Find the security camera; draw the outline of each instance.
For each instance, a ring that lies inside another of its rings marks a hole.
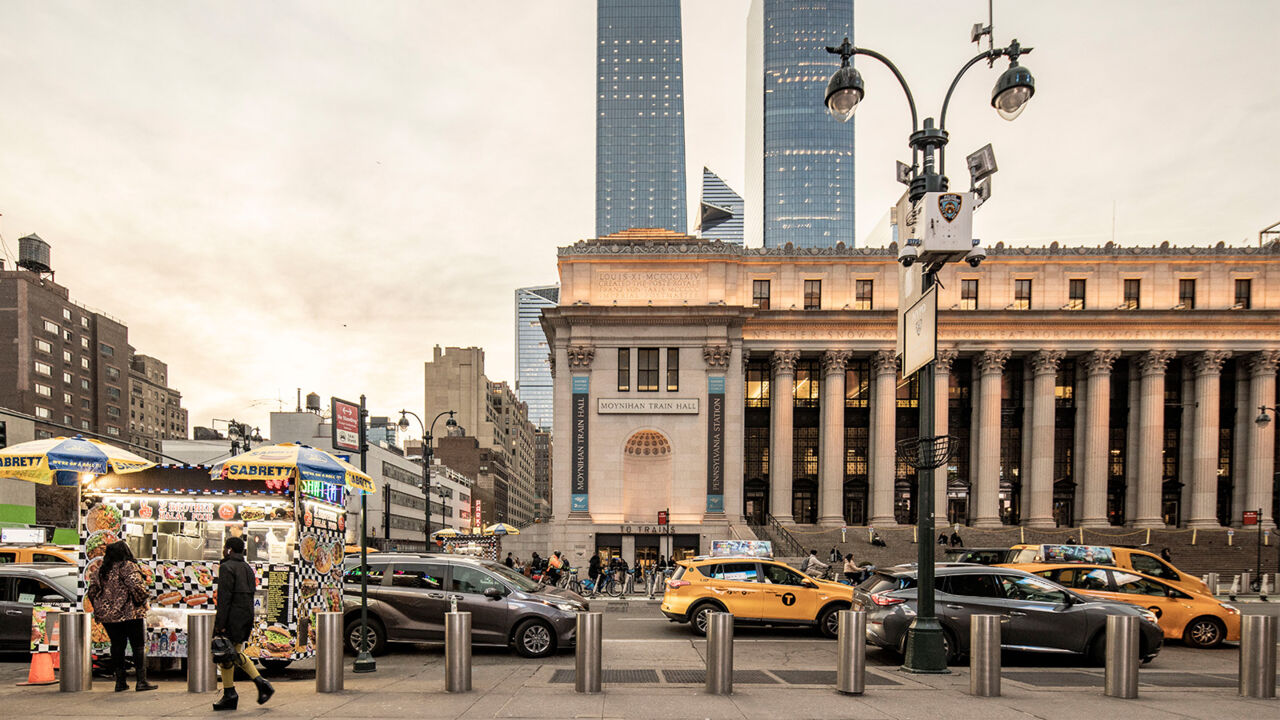
[[[972,267],[977,268],[986,258],[986,251],[979,245],[975,244],[972,250],[969,251],[965,256],[965,261]]]
[[[909,241],[902,244],[899,249],[898,256],[898,260],[904,268],[908,268],[912,266],[918,258],[919,252],[918,247]]]

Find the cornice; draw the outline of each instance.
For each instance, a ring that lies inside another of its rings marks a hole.
[[[800,248],[788,244],[777,248],[745,247],[720,241],[626,243],[606,240],[580,240],[571,245],[558,248],[558,257],[584,256],[647,257],[668,255],[701,257],[744,258],[764,257],[781,259],[823,257],[868,258],[897,258],[897,245],[893,242],[887,247],[851,247],[839,242],[834,247]],[[986,248],[989,259],[1007,257],[1102,257],[1177,257],[1280,256],[1280,240],[1263,246],[1228,246],[1223,241],[1213,246],[1173,246],[1166,242],[1154,247],[1124,246],[1109,242],[1101,246],[1063,246],[1055,242],[1047,246],[1006,246],[1002,241]]]

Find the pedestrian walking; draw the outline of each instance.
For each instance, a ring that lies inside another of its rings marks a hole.
[[[512,553],[509,551],[503,563],[509,568],[513,568],[515,564]]]
[[[226,637],[235,648],[232,660],[220,664],[223,695],[213,706],[214,711],[235,710],[238,704],[238,695],[234,686],[234,672],[238,667],[250,678],[258,690],[257,704],[264,704],[275,693],[272,685],[261,676],[251,660],[243,652],[244,644],[250,636],[254,625],[253,600],[256,583],[253,569],[245,562],[245,541],[239,537],[228,537],[224,544],[224,555],[219,567],[217,583],[217,609],[214,624],[214,635]]]
[[[601,568],[601,561],[598,553],[592,555],[588,563],[588,576],[594,588],[598,585]]]
[[[145,652],[145,618],[149,609],[150,591],[143,579],[142,571],[125,541],[118,541],[106,546],[104,557],[90,581],[87,597],[92,606],[93,615],[105,628],[111,643],[111,655],[115,676],[115,692],[128,690],[127,675],[124,663],[126,646],[131,647],[136,677],[136,692],[155,690],[157,686],[148,682]]]

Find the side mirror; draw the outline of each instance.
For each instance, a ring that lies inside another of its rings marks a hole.
[[[484,594],[487,597],[493,600],[500,599],[506,595],[501,588],[490,586],[485,589]]]
[[[801,583],[802,586],[808,588],[817,588],[818,584],[814,581],[809,579],[803,579]]]
[[[68,601],[65,598],[57,594],[49,594],[42,596],[39,600],[39,604],[46,605],[64,603]]]

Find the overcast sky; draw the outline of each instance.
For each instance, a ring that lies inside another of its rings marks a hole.
[[[136,350],[166,360],[194,426],[232,417],[263,425],[279,401],[292,410],[296,388],[355,399],[365,392],[374,415],[423,406],[422,365],[434,345],[483,346],[491,379],[513,380],[513,288],[556,281],[555,248],[591,235],[593,222],[595,1],[238,2],[0,0],[0,231],[11,257],[21,236],[34,232],[50,243],[57,280],[79,301],[125,320]],[[1035,46],[1023,62],[1036,75],[1037,95],[1016,123],[1001,121],[989,106],[991,86],[1005,64],[969,71],[949,110],[953,182],[967,185],[962,156],[992,142],[1000,169],[993,199],[975,218],[976,233],[988,243],[1070,243],[1177,244],[1256,243],[1259,230],[1280,220],[1274,176],[1280,165],[1280,85],[1273,77],[1280,2],[1179,0],[1026,2],[996,1],[996,40]],[[696,204],[703,164],[742,187],[746,0],[684,0],[689,201]],[[951,77],[974,52],[968,28],[987,19],[984,1],[858,0],[854,41],[894,58],[912,87],[922,116],[936,114]],[[893,179],[894,161],[908,158],[909,115],[891,74],[860,59],[868,95],[857,115],[857,235],[862,243],[902,192]]]

